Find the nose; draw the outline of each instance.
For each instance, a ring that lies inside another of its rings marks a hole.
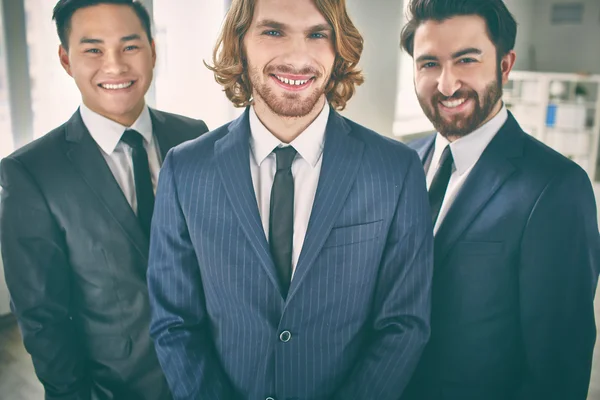
[[[459,90],[462,84],[454,72],[452,68],[446,66],[442,71],[438,79],[438,91],[447,97],[451,96]]]
[[[286,44],[287,48],[285,54],[283,58],[283,63],[293,68],[297,72],[311,65],[312,65],[310,52],[309,47],[307,41],[304,37],[291,37]]]
[[[124,59],[122,54],[118,51],[108,51],[105,56],[103,66],[103,72],[109,75],[119,75],[127,71],[128,67]]]

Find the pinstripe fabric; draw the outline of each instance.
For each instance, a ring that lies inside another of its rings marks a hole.
[[[249,168],[249,129],[247,112],[234,122],[169,152],[161,172],[153,221],[148,280],[153,313],[151,331],[163,369],[176,399],[299,399],[398,399],[413,371],[429,335],[430,290],[432,270],[432,230],[423,171],[416,153],[399,143],[388,140],[331,112],[327,129],[321,174],[305,241],[287,300],[282,299],[258,211]],[[287,343],[278,338],[284,329],[292,334]]]

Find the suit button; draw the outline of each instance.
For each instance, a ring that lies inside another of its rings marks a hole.
[[[289,341],[291,338],[291,333],[288,331],[286,330],[282,332],[281,333],[279,337],[281,341],[285,343]]]
[[[272,397],[268,397],[264,400],[276,400]]]

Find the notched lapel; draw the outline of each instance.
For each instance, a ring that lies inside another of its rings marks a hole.
[[[108,212],[122,229],[125,235],[132,243],[146,262],[148,261],[149,242],[141,228],[137,218],[119,186],[98,147],[85,126],[78,110],[66,124],[66,131],[67,149],[66,154],[76,169],[93,192],[105,206]]]
[[[179,143],[174,136],[177,133],[168,129],[164,115],[157,111],[149,108],[150,112],[153,132],[156,139],[161,157],[161,163],[165,158],[169,150],[179,144]]]
[[[438,262],[442,263],[450,250],[462,234],[469,226],[478,214],[484,210],[485,206],[493,196],[517,169],[512,160],[523,156],[523,133],[513,116],[509,113],[509,118],[485,150],[469,175],[441,224],[435,237],[435,251]]]
[[[228,134],[215,143],[215,154],[221,179],[228,198],[243,230],[252,247],[255,251],[270,279],[280,293],[281,291],[274,264],[272,260],[269,247],[262,224],[253,185],[250,169],[250,143],[249,110],[247,109],[244,114],[230,124]]]
[[[336,112],[332,110],[327,124],[321,171],[305,239],[291,284],[288,298],[288,302],[294,295],[323,246],[345,202],[354,183],[361,164],[364,147],[364,143],[350,135],[351,128],[345,120]]]

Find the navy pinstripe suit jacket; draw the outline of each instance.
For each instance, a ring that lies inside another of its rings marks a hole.
[[[402,144],[383,137],[332,112],[327,127],[321,175],[301,255],[286,300],[282,297],[258,210],[250,172],[248,111],[231,123],[174,149],[166,158],[160,177],[153,222],[148,275],[150,298],[153,311],[151,331],[160,361],[175,399],[264,399],[271,397],[277,400],[364,399],[398,399],[410,378],[429,336],[430,291],[433,259],[432,228],[423,169],[416,153]],[[283,330],[292,333],[290,341],[279,340]]]

